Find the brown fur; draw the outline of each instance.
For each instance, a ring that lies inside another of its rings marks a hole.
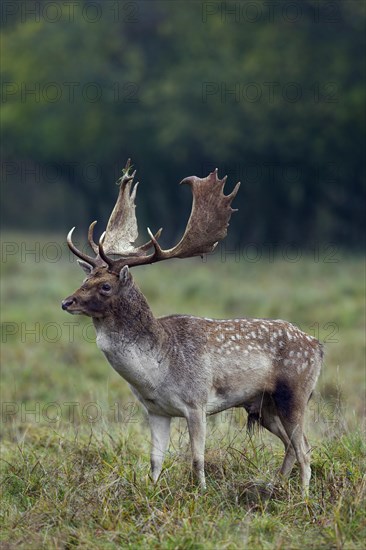
[[[254,319],[214,320],[181,315],[155,318],[144,296],[134,283],[127,267],[123,267],[118,276],[108,271],[107,267],[95,267],[77,291],[63,302],[63,308],[71,312],[92,316],[97,333],[97,343],[111,364],[130,384],[133,391],[148,411],[152,433],[152,464],[154,480],[160,473],[164,452],[168,442],[170,417],[183,415],[187,420],[192,444],[193,464],[200,481],[204,485],[203,463],[206,414],[213,414],[231,407],[244,407],[248,413],[248,429],[252,430],[256,422],[276,435],[284,442],[286,453],[281,472],[287,476],[295,459],[299,461],[303,486],[307,490],[310,476],[309,447],[303,432],[304,413],[319,374],[323,353],[321,344],[314,338],[305,334],[292,324],[282,320]]]

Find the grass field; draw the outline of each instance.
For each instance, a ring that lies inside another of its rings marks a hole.
[[[366,544],[365,500],[364,387],[365,370],[364,259],[325,249],[297,257],[263,255],[258,262],[249,258],[217,255],[206,260],[177,261],[133,270],[156,315],[181,312],[217,318],[246,316],[285,318],[326,343],[325,365],[307,415],[307,429],[313,449],[313,473],[308,500],[301,497],[297,467],[288,481],[276,481],[275,472],[280,465],[284,450],[274,437],[261,431],[250,437],[245,431],[246,414],[242,411],[230,411],[210,418],[206,451],[207,492],[202,496],[190,476],[190,454],[185,422],[176,420],[162,476],[155,487],[149,479],[149,431],[141,409],[136,404],[126,383],[113,371],[95,345],[91,319],[69,316],[60,309],[60,301],[79,286],[83,275],[58,238],[24,238],[20,235],[5,235],[2,250],[2,384],[1,481],[2,494],[0,543],[2,548],[51,549],[88,548],[247,549],[364,549]]]

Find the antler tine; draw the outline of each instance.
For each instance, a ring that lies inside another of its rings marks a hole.
[[[163,230],[163,228],[161,228],[157,231],[155,235],[152,235],[152,234],[149,228],[147,228],[148,233],[150,237],[150,240],[143,245],[140,246],[138,250],[140,250],[142,252],[146,251],[150,249],[152,245],[155,247],[155,241],[157,244],[157,239],[159,239]]]
[[[156,236],[155,237],[148,226],[147,231],[148,233],[152,243],[154,247],[154,252],[152,256],[154,259],[154,261],[158,261],[158,259],[163,259],[163,251],[160,246],[157,240],[158,236]],[[159,237],[161,232],[160,230],[156,235],[159,233]]]
[[[126,164],[123,170],[123,173],[124,175],[127,174],[131,165],[131,158],[128,158],[126,162]]]
[[[113,268],[114,263],[115,263],[112,259],[107,256],[104,250],[103,245],[106,233],[104,231],[99,240],[98,246],[98,250],[100,258],[104,261],[109,268]]]
[[[95,221],[90,224],[88,232],[88,241],[95,254],[98,254],[99,251],[98,246],[95,242],[93,236],[94,232],[94,228],[97,223],[97,221]]]
[[[130,157],[127,161],[125,166],[122,171],[122,175],[117,182],[117,184],[120,184],[125,183],[131,180],[133,180],[136,174],[136,170],[131,174],[129,174],[129,171],[131,167],[131,161]]]
[[[97,259],[90,256],[82,252],[76,248],[72,241],[72,235],[75,229],[75,227],[73,227],[69,232],[67,236],[67,243],[69,247],[69,248],[76,256],[85,261],[94,267],[98,266],[97,265]]]
[[[226,195],[226,199],[230,204],[232,201],[236,196],[240,187],[241,183],[242,182],[238,182],[231,193],[227,196]],[[231,207],[231,212],[235,212],[239,210],[237,209],[232,209]],[[227,176],[226,177],[227,179]]]

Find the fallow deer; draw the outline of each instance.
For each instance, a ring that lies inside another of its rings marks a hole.
[[[138,235],[135,207],[137,184],[132,187],[134,177],[129,160],[119,181],[119,194],[105,231],[96,245],[93,236],[95,221],[89,227],[88,239],[95,256],[90,256],[77,249],[72,240],[73,228],[66,237],[68,245],[87,275],[80,288],[62,302],[62,308],[70,313],[91,316],[95,327],[97,344],[111,365],[130,385],[133,392],[147,411],[152,436],[151,455],[152,478],[156,483],[161,472],[164,455],[169,442],[171,417],[184,417],[188,424],[194,471],[204,489],[205,485],[204,460],[206,416],[234,407],[244,407],[248,413],[248,429],[257,421],[284,443],[285,455],[280,472],[287,477],[297,459],[300,469],[303,490],[307,492],[311,475],[309,446],[303,429],[305,409],[315,386],[322,363],[322,346],[318,340],[306,334],[287,321],[246,318],[217,320],[186,315],[177,315],[155,318],[144,296],[132,279],[129,268],[175,258],[187,258],[211,252],[225,235],[232,212],[231,204],[239,188],[240,182],[227,197],[223,193],[226,177],[220,181],[217,169],[205,178],[189,177],[180,182],[192,187],[193,201],[191,214],[183,236],[175,247],[164,251],[158,243],[161,230],[154,236],[148,228],[150,240],[142,246],[135,246]]]

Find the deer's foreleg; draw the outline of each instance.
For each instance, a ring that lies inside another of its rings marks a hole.
[[[193,470],[199,481],[202,489],[206,488],[204,468],[204,455],[205,449],[206,427],[206,415],[204,410],[195,409],[189,411],[186,418],[188,426],[192,452],[192,460]]]
[[[165,453],[169,443],[171,417],[160,416],[149,412],[149,421],[151,433],[151,468],[153,481],[156,482],[161,472]]]

